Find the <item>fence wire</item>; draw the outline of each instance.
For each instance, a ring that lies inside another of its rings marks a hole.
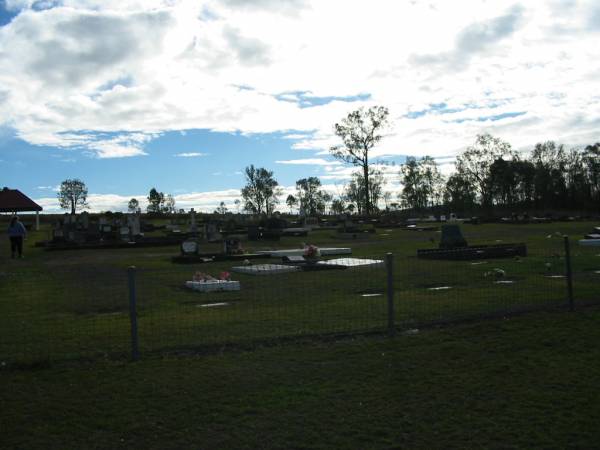
[[[317,270],[294,269],[286,273],[270,273],[274,268],[262,264],[279,264],[267,259],[253,261],[259,268],[256,274],[232,272],[232,266],[250,267],[243,263],[221,262],[172,266],[168,268],[137,267],[134,272],[136,311],[140,354],[186,351],[227,346],[245,346],[266,341],[311,336],[386,331],[389,322],[388,311],[387,274],[384,255],[371,255],[370,259],[381,261],[375,265],[345,269]],[[42,268],[3,264],[0,274],[0,365],[33,364],[45,361],[109,358],[128,358],[131,354],[130,296],[127,267],[56,263]],[[394,255],[393,276],[394,325],[403,331],[428,324],[565,305],[569,303],[566,249],[563,236],[548,236],[546,241],[529,249],[528,256],[512,256],[500,259],[446,260],[419,259],[416,255]],[[574,306],[600,301],[600,247],[586,247],[572,241],[570,250]],[[205,292],[191,289],[186,283],[203,276],[227,276],[222,272],[230,272],[230,279],[239,282],[239,290]]]

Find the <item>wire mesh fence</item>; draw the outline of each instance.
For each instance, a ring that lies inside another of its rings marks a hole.
[[[192,351],[229,346],[247,346],[266,341],[301,337],[386,331],[391,322],[399,330],[416,328],[429,324],[570,304],[569,278],[575,306],[600,300],[600,247],[586,247],[571,243],[569,259],[563,236],[549,236],[547,242],[525,256],[511,255],[505,258],[451,259],[421,259],[414,256],[394,256],[393,265],[385,264],[386,255],[372,255],[370,264],[345,268],[341,265],[312,264],[304,267],[259,260],[252,265],[239,264],[243,273],[226,274],[234,264],[227,262],[192,265],[174,265],[168,268],[139,267],[130,271],[125,267],[56,264],[43,270],[34,268],[0,272],[0,334],[0,363],[5,365],[71,359],[126,358],[132,356],[132,318],[136,319],[135,345],[141,356],[153,353]],[[199,280],[208,278],[207,272],[214,276],[234,280],[225,290],[213,290],[216,284]],[[131,300],[135,300],[134,314],[130,314]]]

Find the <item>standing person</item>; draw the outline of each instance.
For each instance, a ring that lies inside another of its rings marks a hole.
[[[8,235],[10,240],[11,246],[11,257],[15,258],[16,253],[18,253],[19,258],[22,258],[23,241],[27,233],[24,225],[19,221],[17,216],[14,216],[11,220],[8,229]]]

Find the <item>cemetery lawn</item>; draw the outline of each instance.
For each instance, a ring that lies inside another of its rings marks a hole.
[[[46,238],[49,228],[30,235],[23,260],[8,260],[6,247],[0,258],[0,364],[21,367],[68,361],[123,360],[130,354],[127,278],[127,266],[136,265],[137,310],[141,358],[180,352],[209,353],[224,347],[247,348],[278,340],[384,331],[387,325],[386,273],[384,268],[318,271],[262,276],[232,274],[242,287],[239,292],[199,293],[183,287],[197,270],[216,276],[240,262],[223,261],[203,264],[172,264],[171,257],[179,254],[178,245],[144,248],[50,251],[33,246],[33,242]],[[580,247],[575,242],[598,224],[594,222],[558,222],[526,225],[492,224],[461,226],[469,244],[524,242],[528,247],[528,257],[477,261],[437,261],[416,259],[417,248],[436,248],[440,238],[439,232],[379,228],[376,233],[349,240],[337,238],[335,230],[317,230],[307,237],[283,238],[279,241],[243,241],[246,250],[298,248],[306,241],[321,247],[352,247],[352,257],[383,259],[387,252],[394,253],[395,321],[400,331],[429,324],[531,309],[548,309],[565,306],[567,297],[563,234],[571,235],[576,305],[600,300],[600,250],[596,247]],[[202,243],[201,252],[220,251],[220,245]],[[507,275],[498,281],[493,274],[496,268]],[[278,263],[272,259],[258,259],[251,262]]]
[[[204,449],[277,448],[281,449],[476,448],[595,448],[600,440],[600,388],[600,308],[588,307],[574,312],[542,312],[449,327],[424,329],[390,339],[382,336],[349,338],[326,342],[321,341],[289,343],[242,352],[232,351],[214,355],[148,358],[136,363],[117,361],[58,363],[36,368],[5,368],[0,371],[0,424],[0,449],[109,449],[124,448],[169,449],[193,448]]]

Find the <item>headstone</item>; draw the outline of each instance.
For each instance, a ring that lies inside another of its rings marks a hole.
[[[216,223],[210,222],[206,224],[205,225],[205,236],[208,242],[219,240],[221,237]]]
[[[141,234],[141,230],[140,217],[138,213],[134,213],[136,214],[131,214],[127,216],[127,225],[129,228],[132,237],[137,236]]]
[[[82,230],[87,230],[89,226],[89,213],[86,211],[85,211],[80,214],[79,222]]]
[[[237,238],[232,238],[234,237],[230,238],[224,239],[223,244],[223,250],[225,254],[230,255],[241,254],[244,252],[243,251],[240,240]]]
[[[256,240],[260,239],[260,230],[258,226],[256,225],[248,225],[247,230],[248,228],[248,239],[251,240]]]
[[[283,256],[282,259],[282,261],[292,263],[303,263],[307,262],[304,256]]]
[[[182,255],[197,255],[198,253],[198,245],[196,241],[188,240],[187,240],[181,243],[181,251]]]
[[[441,233],[441,240],[438,248],[445,249],[450,249],[464,247],[468,246],[467,242],[463,236],[459,226],[455,224],[449,224],[445,225],[442,225]]]
[[[130,231],[129,227],[125,226],[124,227],[120,227],[119,231],[120,235],[120,237],[122,240],[129,241],[130,239]]]
[[[196,221],[196,213],[194,209],[195,208],[191,208],[190,213],[190,232],[195,233],[197,233],[198,229],[198,227]]]

